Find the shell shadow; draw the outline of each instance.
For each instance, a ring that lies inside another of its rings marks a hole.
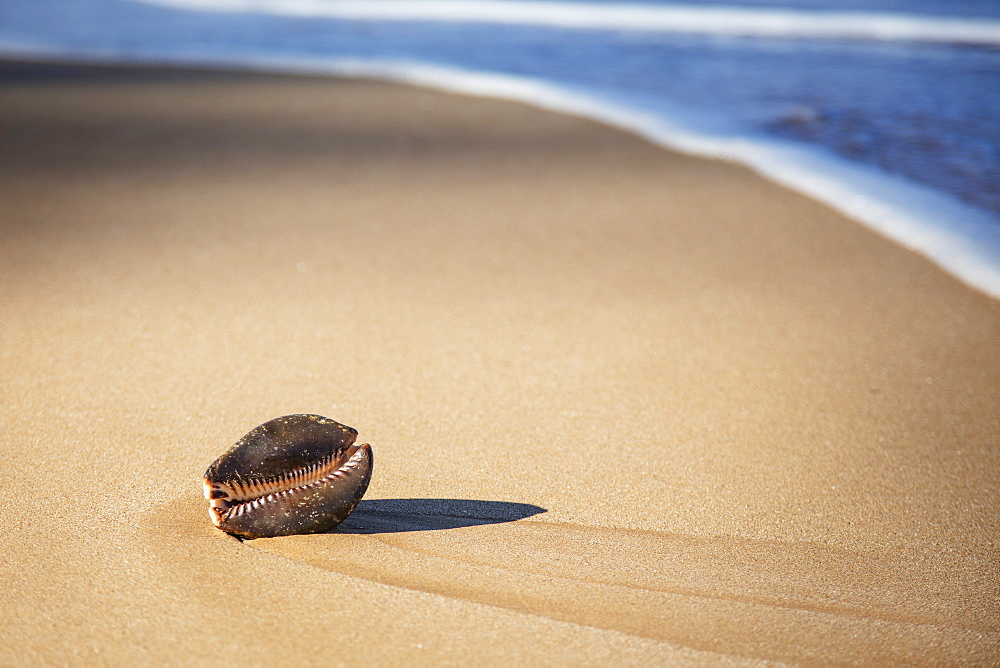
[[[545,508],[531,504],[501,501],[457,499],[412,498],[408,499],[392,499],[362,500],[350,516],[331,533],[362,534],[393,533],[439,530],[512,522],[546,512]]]

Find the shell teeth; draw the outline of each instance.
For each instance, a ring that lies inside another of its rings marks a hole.
[[[270,479],[246,479],[236,473],[234,479],[225,484],[205,482],[205,494],[210,502],[210,513],[218,526],[223,516],[239,517],[262,507],[275,498],[282,498],[299,491],[337,479],[349,477],[361,466],[365,456],[365,448],[360,448],[340,466],[335,466],[338,460],[336,452],[303,468],[283,472]],[[212,491],[219,489],[226,493],[226,498],[212,499]]]

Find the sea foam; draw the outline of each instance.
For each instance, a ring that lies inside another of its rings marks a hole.
[[[266,14],[358,20],[487,23],[540,26],[575,29],[686,33],[752,37],[934,42],[960,44],[1000,45],[1000,21],[983,18],[967,19],[892,13],[820,11],[767,8],[700,5],[661,5],[561,2],[536,2],[528,0],[131,0],[136,2],[192,11]]]
[[[520,101],[549,110],[593,119],[642,137],[662,147],[704,157],[721,158],[744,164],[770,179],[824,203],[902,245],[925,256],[959,279],[994,297],[1000,299],[1000,220],[989,212],[970,206],[950,195],[919,186],[903,178],[846,160],[821,149],[773,138],[706,134],[687,122],[593,96],[585,92],[531,78],[458,69],[412,62],[342,60],[323,63],[298,63],[303,69],[346,76],[371,77],[461,93]]]

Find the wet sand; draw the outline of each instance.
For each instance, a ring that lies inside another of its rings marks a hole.
[[[675,155],[601,125],[520,105],[373,82],[209,72],[0,64],[0,423],[5,498],[0,543],[0,662],[251,662],[468,664],[738,663],[759,658],[808,663],[998,661],[1000,651],[1000,303],[971,290],[922,259],[820,205],[733,165]],[[240,542],[210,526],[199,480],[208,464],[249,429],[275,416],[299,412],[321,413],[357,428],[376,453],[372,485],[355,514],[335,533]]]

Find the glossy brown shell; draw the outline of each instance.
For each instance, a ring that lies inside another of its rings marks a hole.
[[[204,474],[204,491],[209,503],[209,515],[215,525],[224,531],[243,538],[255,538],[328,531],[344,520],[353,510],[364,494],[370,481],[373,461],[370,445],[354,445],[358,431],[331,419],[309,413],[276,418],[251,430],[212,464]]]

